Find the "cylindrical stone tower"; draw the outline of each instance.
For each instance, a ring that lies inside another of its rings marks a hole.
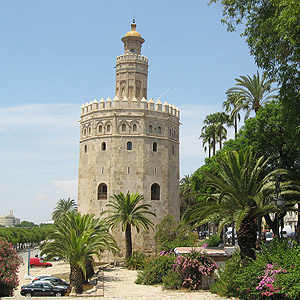
[[[141,47],[144,40],[136,30],[136,25],[133,21],[131,29],[122,39],[124,45],[125,53],[117,58],[116,69],[116,88],[114,100],[108,98],[105,102],[103,98],[99,101],[95,100],[82,106],[80,125],[80,147],[78,193],[78,208],[81,213],[94,213],[97,217],[103,211],[111,196],[120,192],[138,193],[144,195],[144,203],[151,204],[151,211],[156,212],[157,218],[151,217],[154,224],[158,224],[165,215],[172,214],[178,221],[180,212],[179,189],[179,109],[166,102],[162,105],[161,101],[146,100],[147,90],[148,59],[141,55]],[[138,249],[152,254],[155,250],[154,231],[136,233],[133,228],[133,251]],[[120,256],[124,255],[124,233],[119,229],[113,232],[121,250]]]

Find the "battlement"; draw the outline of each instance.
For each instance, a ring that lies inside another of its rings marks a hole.
[[[152,98],[148,101],[144,98],[138,101],[135,97],[129,101],[126,96],[121,100],[116,96],[112,101],[109,96],[106,100],[106,102],[103,98],[99,101],[96,100],[88,102],[84,105],[82,105],[81,110],[81,117],[92,112],[102,111],[107,110],[124,109],[133,110],[149,110],[166,113],[174,116],[180,119],[180,112],[179,108],[174,105],[170,104],[166,101],[163,105],[159,98],[155,103]]]
[[[127,60],[132,61],[136,61],[138,60],[143,62],[148,63],[148,58],[144,56],[140,55],[132,54],[125,54],[121,55],[116,58],[118,64],[118,62],[129,61]]]

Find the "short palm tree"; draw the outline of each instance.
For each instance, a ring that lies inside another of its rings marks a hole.
[[[234,92],[239,92],[244,98],[243,109],[247,110],[246,111],[245,119],[247,119],[253,109],[256,113],[263,104],[270,102],[270,100],[277,98],[279,96],[271,94],[279,89],[270,87],[274,81],[268,78],[268,75],[265,71],[261,77],[258,71],[256,72],[258,73],[251,78],[248,74],[248,76],[240,76],[240,78],[236,78],[236,86],[228,90],[229,93]]]
[[[68,212],[73,212],[77,211],[77,206],[74,200],[69,198],[67,200],[65,199],[61,199],[58,201],[56,206],[52,214],[52,218],[54,222],[58,221],[60,219]]]
[[[138,233],[141,227],[145,230],[153,229],[153,222],[148,218],[144,215],[149,215],[156,216],[154,212],[149,211],[150,205],[148,204],[141,204],[142,200],[144,199],[143,195],[137,193],[133,194],[128,193],[125,195],[121,192],[118,194],[114,194],[111,198],[110,202],[106,205],[109,209],[103,212],[102,214],[111,214],[105,218],[113,231],[119,223],[121,224],[123,233],[125,230],[125,239],[126,251],[125,258],[131,256],[132,252],[132,239],[131,228],[132,226],[136,228]]]
[[[273,193],[275,183],[274,178],[275,174],[287,174],[286,170],[277,170],[265,175],[265,170],[268,160],[261,157],[257,159],[250,150],[240,150],[239,152],[235,151],[229,151],[217,159],[217,168],[214,172],[202,171],[205,178],[205,183],[208,187],[212,187],[216,190],[216,194],[210,195],[207,199],[202,200],[187,211],[184,218],[187,222],[196,222],[200,225],[213,221],[219,221],[219,232],[226,225],[234,220],[236,225],[238,242],[241,250],[241,257],[245,263],[249,257],[255,259],[255,249],[257,227],[255,219],[277,209],[271,201],[266,203],[267,196]]]
[[[58,256],[69,262],[70,266],[70,280],[71,286],[75,288],[75,293],[82,293],[83,289],[83,281],[86,271],[86,260],[94,260],[94,256],[99,257],[100,253],[106,250],[116,252],[118,249],[117,245],[114,239],[108,231],[108,227],[101,221],[92,215],[68,212],[59,221],[54,224],[54,228],[48,237],[48,241],[41,246],[41,254],[46,254],[48,259]]]

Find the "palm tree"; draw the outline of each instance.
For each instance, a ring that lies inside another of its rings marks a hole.
[[[56,206],[52,214],[52,218],[54,222],[56,222],[62,218],[67,212],[73,212],[77,211],[77,206],[74,200],[69,198],[67,200],[63,199],[61,199],[58,201]]]
[[[75,293],[82,293],[83,289],[83,282],[86,272],[86,260],[94,260],[94,256],[100,257],[100,252],[107,250],[115,252],[119,249],[114,239],[108,231],[108,227],[101,221],[88,214],[82,215],[76,212],[67,212],[59,221],[54,224],[54,228],[48,237],[48,241],[41,246],[41,255],[46,254],[48,259],[58,256],[69,262],[70,266],[70,280],[71,286],[75,288]]]
[[[193,191],[191,176],[189,175],[185,175],[180,181],[180,200],[181,204],[180,205],[180,215],[181,217],[186,210],[186,209],[192,205],[195,204],[194,189]]]
[[[125,195],[121,192],[118,194],[114,194],[109,202],[106,206],[110,208],[102,213],[103,214],[109,213],[110,215],[105,218],[113,231],[119,223],[121,224],[123,233],[125,230],[125,239],[126,251],[125,258],[131,256],[132,252],[132,242],[131,227],[134,226],[139,233],[140,228],[147,230],[151,227],[153,230],[153,222],[148,218],[144,215],[149,215],[156,216],[156,214],[150,211],[149,212],[150,204],[139,204],[144,199],[143,195],[137,193],[133,194],[128,193]]]
[[[274,81],[268,78],[268,73],[264,72],[261,78],[258,71],[256,72],[258,73],[251,78],[248,74],[248,76],[240,76],[240,78],[236,78],[236,86],[228,90],[229,93],[234,92],[239,92],[244,98],[244,102],[243,107],[246,111],[245,119],[249,118],[248,117],[253,109],[256,113],[263,104],[269,102],[273,99],[279,96],[271,94],[279,89],[277,88],[272,89],[271,86]]]
[[[240,115],[239,111],[243,108],[244,98],[241,94],[240,92],[229,92],[229,91],[225,94],[227,94],[227,101],[226,99],[223,103],[223,107],[227,113],[231,112],[231,118],[233,118],[234,122],[235,136],[237,135],[238,131],[238,123],[240,120]]]
[[[211,156],[211,148],[213,151],[213,156],[215,153],[215,148],[216,150],[215,144],[216,146],[217,132],[216,127],[213,125],[206,125],[202,127],[202,131],[200,137],[199,135],[199,140],[201,137],[203,144],[203,146],[206,153],[207,149],[206,144],[208,145],[209,155],[210,158]]]
[[[227,130],[224,126],[225,124],[229,126],[233,124],[231,119],[229,115],[228,115],[224,112],[215,112],[217,113],[207,115],[204,121],[205,126],[202,129],[203,136],[206,136],[206,132],[211,134],[211,136],[213,143],[213,155],[215,155],[215,147],[217,139],[219,141],[220,149],[222,149],[222,141],[227,139]]]
[[[241,250],[241,258],[246,263],[249,257],[255,259],[255,249],[257,225],[255,221],[257,217],[276,211],[276,207],[270,200],[266,204],[266,199],[273,193],[275,182],[274,178],[275,174],[286,174],[287,170],[276,170],[266,175],[264,171],[268,161],[262,157],[256,159],[252,152],[249,150],[229,151],[217,159],[217,167],[216,172],[202,171],[205,178],[205,182],[208,187],[212,187],[216,190],[216,194],[210,195],[208,199],[201,200],[187,211],[184,218],[187,222],[193,222],[198,221],[198,226],[213,221],[219,221],[219,232],[226,225],[234,220],[237,230],[238,243]]]

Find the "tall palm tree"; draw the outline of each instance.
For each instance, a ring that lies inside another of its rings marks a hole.
[[[237,135],[238,131],[238,123],[240,120],[240,115],[239,111],[244,107],[244,98],[241,94],[240,92],[231,92],[227,91],[227,101],[226,99],[223,103],[223,107],[225,110],[225,112],[230,113],[231,111],[231,116],[234,121],[235,136]]]
[[[252,152],[248,149],[247,151],[242,150],[238,151],[228,151],[221,157],[217,159],[217,172],[202,171],[205,178],[205,183],[208,187],[212,187],[216,190],[216,194],[210,195],[208,199],[202,200],[187,211],[184,218],[187,222],[193,222],[198,221],[199,225],[205,224],[212,221],[219,221],[219,232],[227,224],[234,220],[237,230],[238,243],[241,250],[241,258],[245,262],[250,258],[255,258],[256,230],[257,232],[256,218],[265,214],[276,211],[276,206],[270,201],[266,203],[267,196],[273,194],[275,182],[275,174],[286,174],[287,170],[276,170],[266,175],[264,170],[269,161],[263,157],[256,159]]]
[[[216,148],[217,130],[215,126],[211,124],[212,125],[206,125],[202,127],[202,131],[200,137],[199,135],[199,140],[200,138],[202,139],[202,143],[205,151],[206,152],[208,147],[209,157],[211,157],[211,150],[213,150],[213,156],[215,153]],[[208,146],[207,148],[206,143]]]
[[[253,109],[256,113],[263,104],[270,102],[270,100],[277,98],[279,96],[271,94],[279,89],[270,87],[274,81],[268,78],[268,73],[264,72],[261,78],[258,70],[256,75],[254,74],[252,79],[249,75],[247,76],[240,76],[240,78],[236,78],[236,86],[228,90],[228,92],[239,92],[244,98],[244,103],[243,107],[246,111],[245,119],[249,118],[248,117]]]
[[[142,228],[145,230],[153,229],[153,222],[148,218],[144,215],[149,215],[156,216],[156,214],[150,211],[149,212],[150,204],[141,204],[144,198],[143,196],[137,193],[133,194],[128,193],[125,195],[121,192],[118,194],[114,194],[108,204],[106,205],[109,209],[103,212],[102,214],[111,214],[105,218],[113,231],[119,223],[121,224],[123,233],[125,230],[125,239],[126,251],[125,258],[131,256],[132,252],[132,239],[131,228],[132,226],[136,228],[137,232]]]
[[[52,214],[52,218],[54,222],[56,222],[62,218],[67,212],[73,212],[77,211],[77,206],[74,200],[70,198],[66,199],[61,199],[58,201],[56,206]]]
[[[217,113],[207,115],[204,121],[205,126],[202,129],[202,133],[210,132],[213,142],[213,155],[215,155],[215,147],[217,139],[219,141],[220,149],[222,148],[222,141],[227,139],[227,130],[224,125],[226,124],[226,125],[230,126],[233,124],[231,119],[229,115],[228,115],[224,112],[215,112]]]
[[[58,256],[69,262],[70,266],[70,280],[71,286],[75,288],[75,293],[82,293],[83,289],[83,282],[86,272],[86,260],[94,260],[94,256],[100,257],[100,253],[106,250],[114,252],[118,250],[117,244],[112,236],[108,231],[108,227],[101,221],[88,214],[82,215],[76,212],[67,212],[59,221],[54,224],[54,228],[48,237],[48,241],[41,246],[41,255],[46,254],[48,259]]]
[[[191,176],[189,175],[185,175],[180,181],[180,206],[180,215],[181,217],[186,210],[188,208],[192,205],[195,204],[194,189],[193,191]]]

